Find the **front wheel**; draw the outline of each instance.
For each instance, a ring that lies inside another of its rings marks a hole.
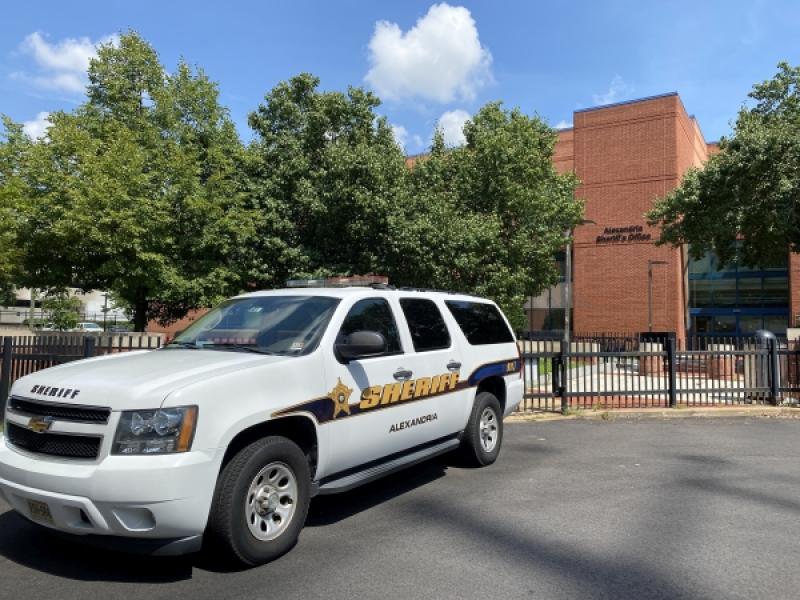
[[[252,566],[266,563],[282,555],[294,546],[305,523],[310,500],[310,472],[306,456],[298,446],[287,438],[276,436],[258,440],[240,450],[223,469],[217,484],[205,538],[209,545],[242,564]]]
[[[463,436],[461,446],[462,455],[471,465],[479,467],[489,465],[495,462],[499,454],[503,435],[502,409],[498,400],[494,395],[488,392],[480,392],[476,397],[471,415]]]

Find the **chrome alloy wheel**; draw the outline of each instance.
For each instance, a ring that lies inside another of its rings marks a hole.
[[[480,434],[480,440],[483,450],[488,453],[492,452],[497,444],[498,436],[498,423],[495,411],[490,407],[485,407],[481,414],[479,430]]]
[[[250,532],[259,541],[269,541],[278,537],[285,531],[294,515],[298,497],[298,488],[296,476],[289,466],[281,462],[272,462],[260,470],[251,483],[245,501],[245,515]]]

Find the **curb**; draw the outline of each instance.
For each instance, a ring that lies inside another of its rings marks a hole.
[[[608,421],[612,420],[653,419],[712,418],[767,418],[800,419],[800,409],[795,408],[760,406],[758,407],[740,407],[657,409],[626,409],[594,410],[577,410],[568,415],[562,415],[558,413],[515,413],[505,418],[505,422],[532,422],[570,420],[599,420]]]

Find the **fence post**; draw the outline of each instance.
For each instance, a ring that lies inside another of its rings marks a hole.
[[[560,343],[559,363],[558,367],[559,373],[559,387],[558,392],[561,399],[561,413],[566,416],[569,412],[570,406],[567,391],[567,384],[566,379],[569,367],[568,363],[569,357],[569,342],[562,340]]]
[[[779,380],[780,376],[778,351],[778,344],[776,339],[773,337],[768,340],[769,364],[770,394],[773,405],[777,406],[779,403],[779,390],[780,384]]]
[[[83,354],[84,358],[89,358],[95,356],[96,350],[96,338],[92,335],[88,335],[84,337],[84,343]]]
[[[6,403],[9,394],[12,363],[12,337],[8,336],[4,336],[2,346],[2,364],[0,367],[0,421],[4,421]]]
[[[670,408],[677,408],[676,372],[676,342],[675,338],[671,336],[667,336],[666,341],[667,356],[668,376],[668,382],[669,404]]]

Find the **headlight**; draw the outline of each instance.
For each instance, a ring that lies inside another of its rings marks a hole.
[[[112,449],[112,454],[125,455],[164,454],[186,452],[190,450],[196,426],[198,410],[196,406],[136,411],[123,411],[118,424]]]

